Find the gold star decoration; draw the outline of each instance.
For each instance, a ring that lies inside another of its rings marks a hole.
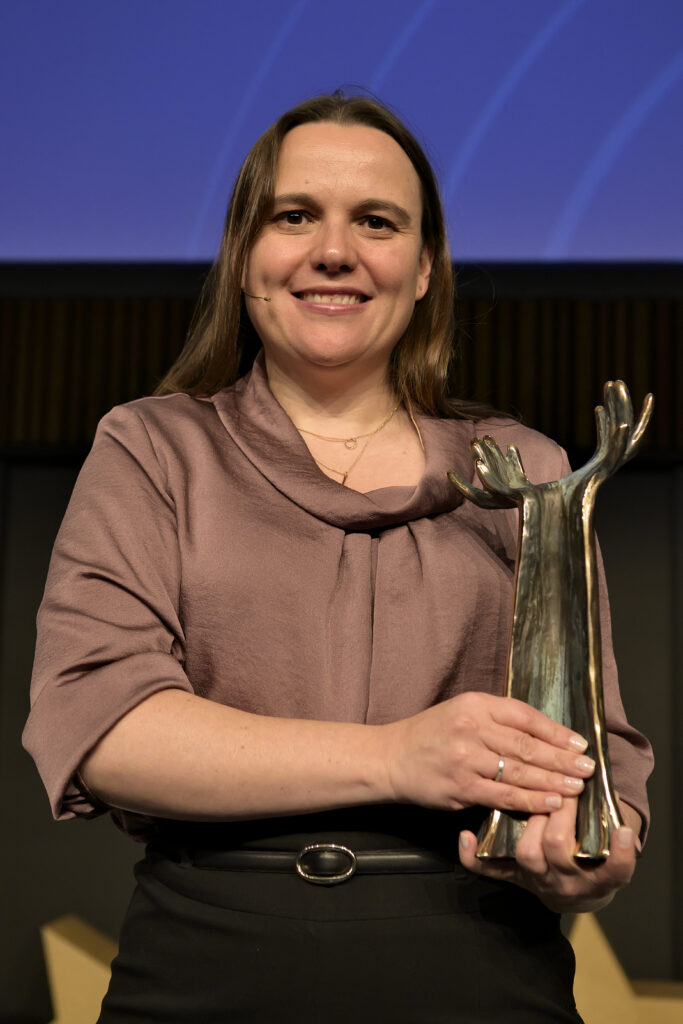
[[[683,1024],[683,983],[660,981],[630,981],[593,914],[583,914],[576,917],[570,935],[577,963],[574,991],[578,1011],[587,1024]]]
[[[69,914],[42,927],[41,934],[54,1015],[52,1024],[91,1024],[98,1019],[102,999],[107,989],[110,973],[110,965],[117,949],[116,942],[75,916]]]

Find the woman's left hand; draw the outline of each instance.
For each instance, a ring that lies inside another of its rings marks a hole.
[[[472,832],[462,832],[460,838],[460,860],[464,867],[475,874],[518,885],[536,894],[549,909],[559,913],[575,913],[599,910],[610,902],[617,891],[629,882],[634,871],[636,858],[636,841],[633,829],[627,826],[615,830],[611,838],[610,855],[603,862],[581,862],[574,859],[577,798],[565,798],[562,808],[549,814],[532,815],[517,844],[515,860],[479,860],[475,857],[477,842]]]

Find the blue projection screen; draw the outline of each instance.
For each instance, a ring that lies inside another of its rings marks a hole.
[[[349,0],[342,4],[305,0],[4,0],[0,17],[0,72],[3,128],[0,161],[0,260],[201,261],[213,259],[233,178],[250,143],[286,108],[313,94],[360,84],[394,106],[426,145],[442,184],[455,260],[682,260],[683,252],[683,2],[676,0]]]

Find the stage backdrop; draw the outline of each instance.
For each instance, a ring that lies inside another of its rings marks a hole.
[[[682,205],[683,3],[677,0],[322,0],[4,0],[0,5],[0,492],[0,783],[9,838],[0,848],[0,875],[5,881],[0,947],[0,1021],[43,1024],[52,1018],[38,930],[47,920],[73,911],[115,936],[132,886],[130,864],[141,853],[105,820],[54,825],[34,767],[18,743],[27,708],[35,622],[52,542],[96,420],[111,405],[151,390],[180,346],[206,266],[213,256],[234,174],[250,143],[283,109],[314,93],[361,84],[396,107],[426,145],[442,180],[454,257],[461,267],[459,316],[464,390],[521,412],[579,454],[594,441],[590,410],[607,376],[624,375],[638,403],[650,388],[658,395],[647,451],[605,488],[597,513],[613,600],[614,632],[625,703],[634,722],[654,739],[659,764],[650,789],[655,824],[634,884],[600,917],[630,977],[683,978],[683,873],[677,868],[683,846],[683,698],[679,669],[683,659],[683,401]]]
[[[395,106],[417,131],[436,164],[442,182],[455,260],[680,260],[683,256],[683,207],[679,199],[683,171],[683,4],[676,0],[347,0],[342,5],[324,0],[66,0],[5,0],[0,21],[0,88],[3,126],[0,165],[0,260],[205,260],[213,258],[228,194],[241,159],[257,135],[283,110],[312,94],[360,84]]]

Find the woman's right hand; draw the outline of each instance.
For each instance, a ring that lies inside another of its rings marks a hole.
[[[394,800],[438,808],[456,810],[475,805],[534,814],[551,812],[561,807],[563,797],[576,796],[582,791],[585,779],[593,774],[595,763],[583,753],[587,745],[585,739],[520,700],[468,691],[411,717],[382,727],[386,730],[389,785]],[[504,763],[500,780],[495,782],[501,759]]]

